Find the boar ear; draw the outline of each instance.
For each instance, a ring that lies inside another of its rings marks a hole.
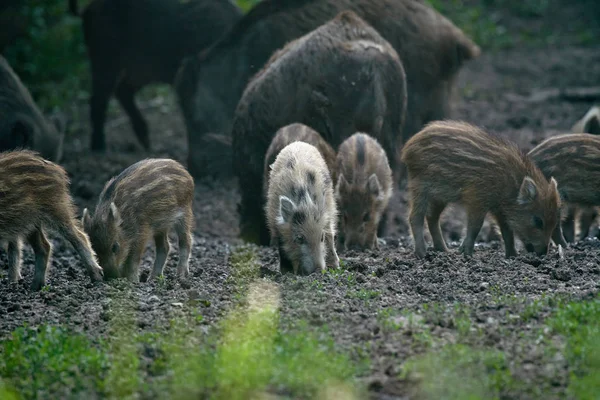
[[[518,199],[518,204],[523,205],[528,204],[534,201],[537,195],[537,187],[534,181],[529,177],[525,177],[520,188]]]
[[[289,223],[291,220],[296,207],[292,200],[285,196],[280,196],[279,219],[278,217],[279,224]]]
[[[375,197],[379,197],[381,193],[381,187],[380,183],[376,174],[372,174],[368,179],[367,186],[368,191]]]
[[[121,220],[119,211],[113,201],[112,203],[111,201],[110,208],[108,215],[108,219],[107,222],[110,223],[114,224],[116,226],[120,225]]]
[[[598,116],[597,115],[593,115],[585,124],[583,130],[584,133],[587,133],[596,135],[600,135],[600,121]]]
[[[349,184],[342,173],[340,173],[336,186],[335,191],[338,196],[342,193],[346,192],[348,190]]]
[[[89,213],[88,208],[84,208],[81,221],[83,221],[82,222],[84,229],[89,226],[90,222],[91,222],[91,218]]]

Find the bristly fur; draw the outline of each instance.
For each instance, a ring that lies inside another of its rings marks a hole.
[[[411,205],[410,220],[417,257],[425,256],[425,244],[423,236],[423,223],[426,215],[436,250],[445,252],[446,248],[439,225],[439,216],[448,203],[461,202],[465,207],[469,218],[467,232],[461,251],[468,255],[472,254],[475,240],[488,211],[496,218],[502,232],[507,257],[515,255],[514,235],[525,242],[527,248],[535,250],[539,254],[545,254],[558,219],[561,204],[554,177],[548,180],[530,158],[513,143],[488,134],[477,127],[460,121],[440,121],[428,124],[424,129],[408,141],[402,151],[402,160],[406,165],[408,173],[408,185]]]
[[[583,207],[581,218],[581,233],[583,237],[587,236],[590,226],[596,215],[595,207],[600,205],[600,136],[586,133],[572,133],[568,134],[556,135],[545,140],[529,152],[530,157],[547,177],[553,176],[558,182],[559,192],[564,202],[568,204],[566,217],[562,227],[558,225],[557,229],[563,237],[563,227],[565,242],[573,242],[575,238],[574,219],[577,207]]]
[[[161,276],[170,247],[168,240],[169,231],[174,228],[179,240],[179,253],[178,276],[186,276],[189,271],[188,261],[190,256],[193,225],[193,210],[194,180],[181,164],[171,159],[145,159],[132,165],[108,182],[100,195],[94,214],[84,210],[83,220],[85,228],[97,253],[107,279],[123,276],[133,281],[139,281],[138,270],[141,256],[149,240],[153,237],[157,248],[155,264],[150,279]]]
[[[275,135],[268,148],[266,153],[263,171],[263,192],[266,199],[268,187],[268,181],[271,167],[280,151],[288,145],[296,141],[304,142],[312,145],[316,147],[324,159],[330,173],[333,182],[336,182],[335,164],[336,160],[336,154],[334,149],[322,138],[320,134],[311,128],[303,124],[297,123],[293,123],[279,129]]]
[[[324,271],[326,259],[337,268],[339,261],[335,248],[335,240],[337,212],[329,170],[323,158],[315,147],[307,143],[298,141],[288,145],[278,154],[270,172],[267,201],[265,208],[269,230],[271,235],[271,244],[279,247],[281,270],[291,269],[296,273],[300,272],[310,274],[316,270]]]
[[[27,240],[31,245],[35,254],[35,273],[32,284],[32,290],[40,290],[46,283],[46,275],[52,248],[46,237],[45,230],[48,229],[56,232],[71,244],[79,255],[92,281],[102,280],[102,270],[98,265],[88,239],[75,216],[76,212],[69,190],[69,179],[65,170],[60,166],[43,158],[36,152],[29,150],[17,150],[0,153],[0,239],[8,240],[9,272],[9,279],[14,282],[21,278],[20,268],[21,262],[21,245],[23,240]]]
[[[350,135],[357,131],[366,132],[379,140],[393,164],[395,160],[406,109],[406,82],[402,64],[393,48],[371,27],[352,12],[346,11],[314,31],[290,43],[283,49],[277,52],[248,85],[238,105],[232,133],[233,157],[234,168],[241,184],[242,202],[240,211],[242,236],[246,241],[268,244],[268,233],[261,217],[264,157],[272,137],[280,127],[296,122],[306,124],[318,132],[331,146],[336,147]]]
[[[345,247],[378,248],[377,233],[382,231],[381,226],[385,223],[386,217],[385,212],[392,194],[393,187],[392,172],[385,152],[377,140],[364,133],[356,133],[344,141],[338,149],[337,162],[338,179],[335,193],[340,213],[340,236]]]
[[[217,167],[222,154],[212,154],[196,144],[203,142],[199,137],[207,133],[230,134],[235,110],[247,84],[265,64],[276,50],[327,23],[339,13],[346,10],[353,11],[381,34],[399,54],[405,65],[407,78],[410,83],[407,122],[403,134],[405,139],[415,133],[428,121],[441,119],[448,116],[452,103],[454,81],[464,63],[479,56],[481,49],[450,21],[425,3],[412,0],[262,0],[223,37],[209,49],[198,56],[188,57],[182,64],[175,84],[188,132],[189,149],[188,164],[191,174],[198,177],[220,173]],[[212,166],[211,160],[216,161],[216,166]]]

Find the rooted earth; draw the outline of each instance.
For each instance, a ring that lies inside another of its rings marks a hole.
[[[424,262],[415,258],[406,218],[406,192],[397,192],[392,207],[395,215],[381,250],[367,252],[341,251],[342,268],[319,276],[300,277],[279,273],[277,255],[273,249],[243,245],[237,237],[237,182],[196,181],[195,217],[196,225],[189,280],[175,281],[176,252],[172,250],[163,280],[135,285],[121,281],[91,285],[71,247],[56,237],[47,287],[37,294],[28,290],[33,274],[33,255],[28,247],[24,251],[23,281],[15,285],[8,284],[6,267],[0,271],[0,339],[6,339],[18,326],[62,325],[86,334],[93,341],[110,337],[117,302],[130,308],[136,333],[165,332],[172,320],[182,316],[195,316],[194,332],[205,335],[234,308],[251,303],[247,295],[257,290],[276,293],[280,332],[294,331],[301,320],[309,329],[326,330],[333,339],[335,351],[347,355],[351,363],[361,366],[353,373],[359,396],[380,399],[409,398],[465,398],[473,392],[482,398],[552,398],[579,397],[572,392],[581,364],[571,351],[568,331],[558,329],[556,321],[570,302],[597,302],[600,285],[600,240],[590,237],[559,252],[555,246],[543,259],[528,254],[521,248],[519,257],[505,260],[502,242],[493,225],[486,221],[472,259],[463,258],[456,250],[464,233],[464,211],[456,206],[445,211],[442,227],[451,251],[443,255],[430,252]],[[503,49],[484,49],[482,56],[465,67],[460,76],[453,118],[465,120],[507,137],[527,150],[547,136],[566,132],[594,104],[589,100],[576,101],[552,94],[552,90],[596,86],[600,83],[600,47],[562,44],[549,46],[531,44]],[[145,157],[170,157],[186,163],[185,127],[171,91],[142,104],[150,125],[154,151],[146,153],[139,149],[124,113],[114,103],[107,129],[109,152],[105,155],[90,154],[87,103],[74,106],[63,164],[72,178],[72,192],[81,214],[84,206],[93,208],[104,183],[127,166]],[[273,381],[261,390],[272,396],[296,397],[297,391]],[[149,246],[141,268],[143,282],[153,263],[154,249]],[[529,23],[524,17],[514,16],[506,23],[510,30]],[[145,349],[140,356],[151,365],[159,354]],[[161,379],[161,373],[142,370],[143,380]],[[140,391],[141,398],[160,398],[154,390]],[[94,398],[95,388],[72,396]],[[570,13],[597,12],[592,1],[588,7]],[[6,266],[6,254],[2,249],[0,263]],[[544,22],[555,26],[556,15]],[[319,364],[310,373],[319,375]]]

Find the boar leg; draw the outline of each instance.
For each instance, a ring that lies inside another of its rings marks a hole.
[[[334,268],[339,268],[339,258],[337,254],[335,243],[335,238],[333,233],[335,229],[332,222],[329,232],[326,233],[326,246],[328,249],[328,260],[330,261],[330,265]]]
[[[501,234],[504,242],[505,250],[505,257],[507,258],[511,257],[515,257],[517,254],[515,246],[514,235],[512,230],[508,225],[503,217],[498,217],[497,220],[498,225],[501,231]]]
[[[118,78],[118,70],[112,63],[92,57],[91,61],[92,69],[92,93],[90,101],[90,114],[92,125],[91,148],[94,151],[105,151],[106,145],[104,127],[108,104]]]
[[[567,206],[567,214],[565,218],[562,222],[562,229],[564,238],[567,242],[571,243],[575,241],[575,216],[577,210],[575,206]],[[555,242],[557,244],[559,243]]]
[[[123,272],[122,276],[126,277],[130,282],[137,283],[139,282],[139,267],[143,253],[145,249],[146,240],[141,240],[136,243],[135,241],[131,246],[123,266]]]
[[[168,232],[160,232],[155,235],[154,238],[156,249],[156,255],[154,264],[153,269],[148,280],[152,280],[162,275],[167,260],[168,254],[170,250],[170,245],[168,239]]]
[[[57,223],[56,227],[59,233],[72,245],[76,252],[80,257],[86,268],[88,274],[92,281],[101,281],[103,278],[103,271],[97,262],[88,237],[74,222],[74,219],[70,214],[62,214],[54,216]]]
[[[443,252],[447,252],[447,247],[443,237],[440,225],[440,216],[446,206],[446,204],[442,202],[431,202],[428,209],[427,218],[427,222],[434,246],[434,250]]]
[[[552,234],[552,239],[557,246],[560,244],[563,248],[567,247],[567,243],[563,235],[561,224],[558,223]]]
[[[46,283],[46,275],[51,252],[52,248],[44,233],[41,229],[37,229],[28,236],[28,241],[32,247],[35,255],[35,272],[31,288],[35,291],[40,290]]]
[[[415,249],[415,253],[418,258],[424,258],[426,254],[426,245],[424,237],[424,227],[425,217],[427,213],[427,201],[425,197],[421,195],[417,190],[412,190],[411,208],[410,211],[409,221],[414,242]]]
[[[117,86],[115,95],[123,108],[129,116],[135,134],[145,150],[150,150],[150,142],[148,128],[146,121],[135,103],[135,98],[136,88],[122,80]]]
[[[181,229],[183,230],[178,232],[179,248],[179,259],[177,269],[177,274],[179,278],[185,277],[189,275],[189,260],[191,255],[192,237],[191,233],[186,229]]]
[[[471,256],[473,254],[475,241],[483,225],[485,218],[486,213],[481,213],[477,211],[468,212],[467,230],[466,235],[462,243],[459,248],[460,252],[467,256]]]
[[[580,237],[579,235],[580,240],[585,239],[589,234],[590,228],[592,224],[595,220],[597,216],[597,210],[594,208],[585,208],[581,210],[579,222],[580,222]]]
[[[16,282],[23,278],[20,271],[21,267],[21,239],[17,238],[8,242],[8,246],[7,250],[8,256],[9,278],[9,282]]]

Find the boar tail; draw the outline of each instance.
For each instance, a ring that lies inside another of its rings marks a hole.
[[[78,4],[78,0],[69,0],[69,10],[71,14],[75,16],[79,16]]]

